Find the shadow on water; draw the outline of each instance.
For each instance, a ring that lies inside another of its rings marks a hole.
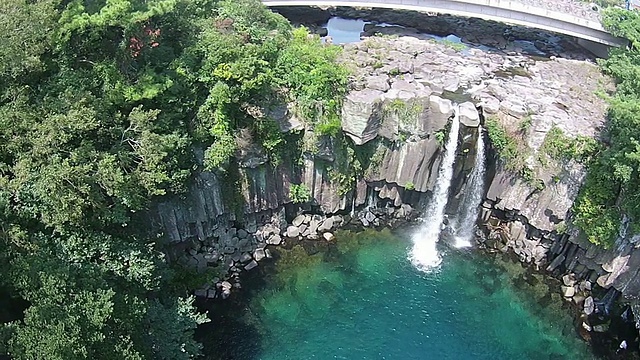
[[[258,328],[256,319],[249,306],[253,295],[265,288],[268,270],[263,268],[256,268],[253,272],[242,274],[242,283],[244,288],[240,291],[234,291],[229,299],[209,299],[197,298],[196,305],[200,311],[207,311],[211,321],[199,326],[195,333],[196,340],[203,344],[203,359],[210,360],[250,360],[257,359],[262,349],[262,336]],[[268,261],[261,263],[265,268],[269,268]]]

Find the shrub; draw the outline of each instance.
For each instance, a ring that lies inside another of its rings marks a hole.
[[[445,138],[445,130],[443,129],[436,131],[434,135],[437,142],[440,147],[444,146]]]
[[[525,150],[522,149],[517,141],[507,133],[506,129],[494,118],[489,118],[485,123],[490,140],[492,145],[500,157],[505,163],[505,167],[509,170],[516,172],[522,171],[526,157]]]
[[[439,42],[441,43],[447,47],[459,52],[464,50],[467,49],[467,45],[463,44],[464,43],[454,41],[447,39],[443,39],[443,40]]]
[[[541,151],[552,159],[559,160],[566,160],[587,161],[598,151],[599,147],[597,140],[584,136],[579,136],[575,138],[571,138],[565,135],[560,128],[553,126],[546,135],[543,143],[541,147]]]
[[[289,194],[289,196],[292,202],[297,204],[309,202],[311,199],[311,192],[309,188],[304,184],[291,184]]]

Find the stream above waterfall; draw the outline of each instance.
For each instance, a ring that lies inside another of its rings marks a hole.
[[[226,313],[212,311],[220,316],[207,326],[211,333],[202,339],[210,359],[278,360],[293,359],[472,359],[476,360],[525,359],[593,359],[587,347],[577,336],[570,316],[559,294],[544,283],[542,276],[527,274],[520,264],[506,260],[505,255],[489,256],[472,251],[448,248],[443,241],[437,244],[443,260],[438,270],[426,273],[417,270],[406,258],[412,244],[410,238],[415,229],[407,229],[398,233],[387,231],[367,231],[359,233],[339,232],[337,242],[310,256],[300,245],[290,250],[278,250],[279,260],[261,267],[262,272],[247,280],[243,298],[237,300],[236,306],[223,305]]]

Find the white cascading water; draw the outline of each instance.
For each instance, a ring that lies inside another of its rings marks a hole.
[[[460,211],[461,215],[458,219],[454,245],[457,249],[471,246],[474,230],[483,196],[485,171],[485,148],[483,138],[483,129],[481,125],[478,129],[479,134],[477,142],[475,161],[474,166],[467,184],[465,200],[462,202]]]
[[[453,167],[458,143],[459,123],[459,108],[456,106],[452,123],[445,146],[445,154],[439,170],[433,195],[425,215],[424,223],[419,230],[412,236],[413,246],[410,252],[409,259],[415,267],[422,271],[427,272],[437,267],[442,261],[437,249],[437,244],[441,230],[450,187],[453,173]]]

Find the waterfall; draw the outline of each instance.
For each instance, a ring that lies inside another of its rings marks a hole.
[[[485,164],[485,149],[483,137],[483,129],[481,125],[478,129],[478,138],[476,148],[476,153],[474,167],[468,180],[465,190],[465,197],[460,206],[458,220],[456,226],[454,247],[462,248],[471,246],[475,225],[479,212],[484,190]]]
[[[432,198],[425,214],[424,224],[421,227],[412,237],[413,247],[411,250],[409,258],[413,265],[422,271],[428,271],[438,266],[441,262],[441,258],[437,250],[437,245],[444,217],[444,213],[448,198],[453,172],[453,166],[457,149],[459,128],[459,110],[457,106],[454,110],[454,116],[445,147],[445,154],[439,169],[436,183]]]
[[[368,211],[377,207],[376,200],[376,196],[374,188],[371,188],[368,194],[367,200],[366,201],[365,210],[367,210]]]

